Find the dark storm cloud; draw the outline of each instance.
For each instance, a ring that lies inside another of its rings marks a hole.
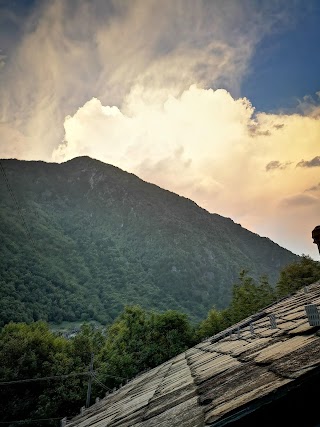
[[[248,130],[249,136],[253,137],[262,136],[270,136],[272,135],[270,131],[268,130],[260,130],[260,129],[259,125],[255,124],[248,126]]]
[[[0,123],[7,123],[0,145],[6,153],[11,150],[13,156],[49,159],[63,138],[65,117],[73,114],[91,98],[96,97],[105,105],[126,105],[128,95],[140,90],[146,99],[162,96],[166,100],[169,95],[177,96],[194,84],[204,87],[223,87],[238,97],[241,81],[248,69],[250,59],[258,43],[264,36],[285,23],[287,14],[284,8],[279,11],[278,0],[271,0],[263,3],[247,0],[220,1],[168,0],[91,0],[0,0],[0,36],[8,36],[4,45],[0,45],[2,66],[0,76]],[[269,136],[268,130],[254,129],[252,134]]]
[[[282,124],[275,124],[273,127],[278,130],[283,128],[284,126],[283,122]]]
[[[320,167],[320,156],[317,156],[312,159],[308,161],[302,160],[298,163],[297,163],[296,167],[303,167],[307,168],[316,167]]]
[[[277,161],[270,161],[266,166],[266,171],[269,171],[278,169],[283,170],[287,168],[292,162],[288,162],[282,163],[281,162],[276,160]]]
[[[25,30],[25,24],[34,12],[35,0],[3,1],[0,0],[0,48],[2,55],[10,56],[11,51],[22,38]]]
[[[309,192],[309,191],[311,192],[316,191],[320,191],[320,181],[319,183],[305,190],[305,192]]]

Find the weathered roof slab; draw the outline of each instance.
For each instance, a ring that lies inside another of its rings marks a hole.
[[[157,427],[195,427],[232,425],[236,421],[245,417],[250,413],[287,395],[293,390],[298,390],[301,385],[305,387],[312,378],[320,374],[320,338],[318,333],[319,327],[310,326],[305,309],[306,304],[320,304],[320,283],[318,282],[288,297],[214,337],[208,339],[158,367],[139,376],[120,389],[106,397],[66,424],[70,427]],[[269,315],[275,315],[276,328],[272,328]],[[254,334],[249,326],[252,321]]]

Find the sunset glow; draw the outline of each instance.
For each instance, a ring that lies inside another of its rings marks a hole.
[[[320,63],[316,55],[316,19],[320,18],[320,3],[311,1],[304,7],[302,1],[288,3],[272,1],[103,1],[95,0],[91,2],[54,0],[40,2],[24,1],[13,7],[11,2],[3,2],[0,26],[6,24],[5,31],[1,30],[0,59],[0,157],[63,162],[78,156],[87,155],[119,167],[142,178],[193,200],[205,209],[231,218],[250,230],[267,237],[296,253],[307,253],[316,259],[317,250],[311,239],[311,231],[320,221]],[[296,42],[296,64],[293,68],[289,59]],[[306,38],[295,42],[295,35],[304,33]]]

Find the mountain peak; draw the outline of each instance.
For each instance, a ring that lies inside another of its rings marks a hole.
[[[31,246],[15,204],[6,186],[0,184],[0,230],[1,250],[0,277],[8,286],[0,286],[0,298],[6,301],[6,317],[2,321],[31,321],[35,319],[47,319],[51,321],[93,319],[107,323],[119,314],[125,304],[137,304],[157,310],[176,309],[190,314],[194,320],[200,320],[214,304],[218,309],[226,307],[230,300],[232,287],[241,269],[248,269],[254,278],[267,274],[273,283],[277,280],[279,271],[285,265],[297,259],[296,256],[267,239],[263,238],[216,214],[210,214],[191,201],[154,185],[145,182],[134,175],[86,156],[81,156],[62,164],[34,162],[7,161],[5,167],[25,221],[34,240],[34,247]],[[36,296],[33,304],[28,304],[30,292]]]
[[[103,164],[107,164],[101,161],[86,155],[82,156],[78,156],[64,162],[61,164],[96,164],[98,163]]]

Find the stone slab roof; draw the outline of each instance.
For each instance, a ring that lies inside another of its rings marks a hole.
[[[98,402],[67,423],[67,427],[133,427],[199,427],[208,426],[217,427],[230,424],[236,420],[297,388],[297,385],[320,372],[320,344],[319,327],[310,326],[305,311],[305,304],[316,304],[320,306],[320,281],[291,296],[276,303],[257,314],[210,338],[163,364],[137,377],[121,388]],[[271,329],[270,315],[275,315],[277,328]]]

